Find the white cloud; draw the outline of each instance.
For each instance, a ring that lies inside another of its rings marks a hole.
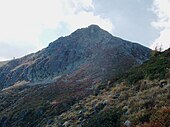
[[[18,57],[28,54],[26,53],[34,52],[48,45],[49,42],[56,39],[60,36],[64,34],[65,35],[69,34],[78,28],[87,26],[91,24],[98,24],[103,28],[111,32],[113,27],[111,22],[107,19],[102,18],[100,15],[96,15],[93,13],[94,9],[93,5],[92,0],[17,0],[13,1],[9,0],[0,0],[0,52],[1,56],[0,57],[0,61],[2,56],[6,59],[6,58],[10,58],[13,56]],[[5,43],[7,46],[5,47],[7,51],[12,49],[11,55],[6,54],[5,50],[1,51],[1,46]],[[67,25],[67,29],[60,27],[63,23],[66,27]],[[50,36],[47,30],[50,30],[51,34]],[[42,38],[46,38],[44,43]],[[10,45],[10,48],[7,47]]]
[[[153,5],[153,10],[155,14],[156,14],[158,18],[157,21],[153,22],[152,25],[156,28],[160,30],[160,34],[159,36],[154,42],[151,46],[152,50],[153,49],[157,46],[160,47],[161,45],[164,50],[170,47],[170,0],[154,0]]]
[[[1,61],[6,61],[8,59],[1,57],[0,58]]]

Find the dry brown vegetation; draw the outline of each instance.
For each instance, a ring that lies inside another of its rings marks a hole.
[[[111,127],[114,125],[115,127],[124,126],[123,122],[129,120],[134,127],[170,127],[170,89],[169,76],[170,72],[168,68],[170,68],[170,50],[167,50],[165,53],[158,55],[138,68],[131,71],[124,77],[116,83],[109,84],[109,86],[99,90],[98,93],[85,98],[74,105],[68,111],[63,113],[55,118],[55,124],[51,125],[54,127],[66,126],[73,127],[79,126],[88,127],[96,127]],[[131,76],[134,76],[136,73],[144,75],[142,79],[131,79]],[[113,121],[117,118],[115,124]],[[102,85],[98,84],[98,88]],[[105,124],[102,124],[103,120]],[[158,71],[154,69],[160,70]],[[117,114],[114,113],[117,112]]]

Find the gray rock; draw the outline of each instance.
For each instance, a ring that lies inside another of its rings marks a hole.
[[[131,127],[131,122],[128,120],[127,119],[124,123],[125,126],[127,127]]]
[[[70,124],[70,121],[66,121],[65,123],[64,121],[63,127],[67,127],[70,126],[71,122]]]
[[[167,81],[166,80],[162,80],[162,82],[161,80],[159,86],[162,88],[167,85]]]

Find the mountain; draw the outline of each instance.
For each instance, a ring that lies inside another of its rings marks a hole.
[[[107,78],[111,78],[118,75],[127,70],[131,67],[141,64],[149,58],[151,50],[138,44],[129,42],[113,36],[107,32],[103,30],[98,26],[92,25],[87,28],[79,29],[68,36],[59,38],[59,39],[51,43],[50,43],[48,47],[36,53],[31,54],[20,59],[12,60],[0,68],[0,83],[1,89],[6,88],[13,85],[18,82],[36,83],[44,81],[48,82],[58,78],[64,75],[71,75],[77,72],[77,71],[84,70],[85,75],[100,80]]]
[[[131,69],[126,73],[117,81],[113,83],[108,86],[106,86],[100,91],[98,95],[91,95],[74,104],[68,111],[63,113],[60,115],[55,117],[54,122],[51,126],[58,127],[67,125],[69,127],[80,127],[78,126],[87,127],[127,127],[128,123],[130,123],[132,127],[169,127],[170,123],[170,48],[163,52],[159,52],[149,60],[145,62],[140,66]]]
[[[131,68],[140,65],[150,58],[151,50],[141,45],[124,40],[113,36],[96,25],[91,25],[91,26],[77,30],[70,35],[65,37],[61,37],[54,42],[50,43],[48,47],[37,52],[18,59],[12,60],[0,67],[0,84],[1,88],[0,97],[0,126],[6,127],[10,126],[17,127],[34,127],[45,126],[47,123],[51,125],[54,121],[54,117],[58,116],[64,112],[68,111],[71,107],[73,105],[84,98],[92,94],[99,94],[100,92],[97,86],[105,87],[115,81],[124,73]]]

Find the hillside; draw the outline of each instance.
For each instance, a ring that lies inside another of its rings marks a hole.
[[[54,118],[67,111],[77,102],[90,95],[97,92],[97,86],[100,84],[106,85],[108,81],[113,82],[123,73],[133,67],[140,65],[150,58],[151,50],[141,45],[124,40],[113,36],[96,25],[91,25],[91,26],[77,30],[70,35],[65,37],[62,37],[51,43],[50,43],[48,47],[36,53],[31,54],[21,58],[9,61],[8,63],[0,67],[0,90],[1,88],[0,97],[0,126],[7,127],[39,127],[54,123]]]
[[[95,94],[85,98],[74,105],[66,112],[61,114],[61,115],[56,117],[52,126],[53,127],[67,126],[68,127],[76,127],[80,126],[87,127],[125,127],[124,122],[130,121],[131,126],[140,127],[169,127],[170,123],[170,48],[164,52],[158,54],[150,59],[140,66],[132,69],[120,79],[115,83],[106,85],[105,87],[101,89]],[[99,84],[98,87],[99,89],[102,84]]]

